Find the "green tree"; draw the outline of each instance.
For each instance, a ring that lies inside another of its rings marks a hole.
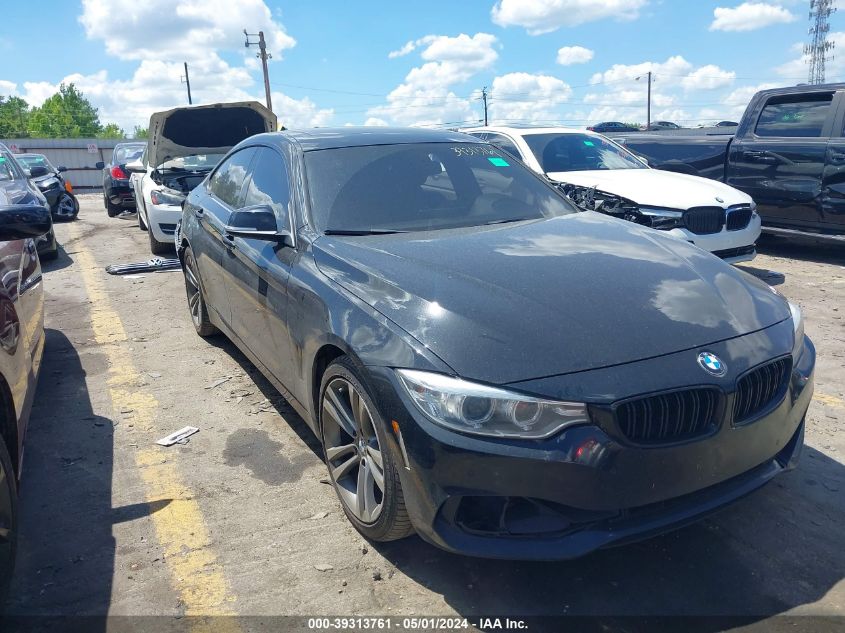
[[[134,126],[133,139],[148,139],[148,128],[139,126]]]
[[[46,100],[41,107],[33,109],[30,116],[29,129],[33,137],[56,138],[67,138],[96,137],[103,129],[96,109],[72,83],[61,85],[58,92]]]
[[[0,96],[0,138],[21,138],[28,137],[28,125],[30,113],[30,109],[26,101],[19,97],[12,96],[8,97]]]
[[[123,129],[114,123],[107,123],[97,135],[98,138],[111,139],[124,139],[126,135]]]

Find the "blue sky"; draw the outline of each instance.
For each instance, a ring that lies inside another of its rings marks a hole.
[[[493,121],[560,121],[575,125],[610,119],[644,121],[646,84],[635,79],[651,69],[655,75],[653,117],[693,122],[739,117],[750,95],[760,87],[805,82],[807,71],[799,49],[807,37],[808,0],[489,0],[408,2],[316,0],[149,0],[116,4],[107,0],[59,1],[6,4],[0,36],[0,94],[19,94],[36,106],[63,81],[74,81],[99,108],[102,120],[116,122],[126,129],[145,124],[151,112],[186,103],[181,63],[188,60],[195,103],[264,97],[261,73],[254,49],[244,49],[242,29],[265,30],[273,55],[270,68],[274,110],[288,127],[355,124],[450,124],[475,121],[482,115],[478,92],[483,85],[491,89],[490,108]],[[827,80],[841,80],[845,71],[845,49],[829,66]],[[845,48],[844,15],[833,15],[831,38]]]

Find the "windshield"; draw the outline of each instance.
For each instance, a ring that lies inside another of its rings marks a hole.
[[[25,169],[30,170],[34,167],[39,166],[45,167],[48,171],[52,172],[56,171],[44,155],[30,154],[32,155],[19,155],[16,157],[18,161]]]
[[[498,148],[483,143],[419,143],[330,149],[307,152],[305,156],[315,229],[327,232],[363,232],[418,231],[475,226],[559,216],[575,212],[574,208],[554,189]]]
[[[191,155],[168,160],[157,168],[161,171],[167,170],[176,171],[209,171],[215,167],[226,154],[202,154],[200,155]]]
[[[576,133],[564,134],[525,134],[524,139],[540,164],[545,173],[559,172],[628,169],[647,169],[646,165],[625,149],[599,136]]]
[[[15,160],[11,155],[4,151],[0,151],[0,181],[9,181],[14,180],[20,177],[19,172],[15,167]]]
[[[112,162],[114,164],[124,164],[139,159],[147,146],[144,144],[135,144],[133,145],[119,145],[115,147]]]

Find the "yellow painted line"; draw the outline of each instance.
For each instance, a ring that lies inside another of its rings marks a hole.
[[[235,598],[227,584],[221,565],[213,549],[211,537],[198,504],[175,464],[167,459],[166,451],[155,446],[136,451],[135,458],[144,486],[146,502],[169,501],[164,507],[152,513],[151,517],[159,543],[165,555],[164,559],[172,575],[172,585],[184,605],[186,615],[209,616],[235,615],[230,606]],[[103,281],[104,270],[98,266],[90,251],[83,248],[74,255],[91,305],[91,323],[95,339],[109,360],[108,387],[115,413],[131,409],[136,432],[149,435],[143,441],[152,444],[155,419],[159,406],[153,395],[138,388],[140,376],[132,361],[125,329],[106,292]],[[234,619],[217,619],[213,622],[198,618],[189,620],[193,630],[236,631],[240,628]],[[78,229],[73,224],[68,227],[73,238],[81,240]]]
[[[839,397],[822,393],[816,391],[814,395],[814,400],[829,406],[841,408],[845,408],[845,400]]]

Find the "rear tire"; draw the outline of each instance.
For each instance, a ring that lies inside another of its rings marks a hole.
[[[322,378],[318,412],[325,459],[332,484],[348,519],[365,538],[381,542],[401,539],[411,535],[414,531],[407,512],[397,466],[389,446],[388,428],[361,376],[361,371],[349,357],[340,357],[329,365]]]
[[[105,207],[106,207],[108,217],[113,218],[120,214],[122,210],[119,205],[114,205],[108,198],[104,196]]]
[[[4,440],[0,437],[0,535],[0,589],[0,605],[4,604],[12,577],[16,555],[17,543],[17,482],[13,464]]]
[[[209,318],[200,280],[197,265],[191,249],[187,246],[183,255],[183,271],[190,315],[193,324],[198,335],[204,338],[216,335],[220,332],[217,327],[212,324]]]

